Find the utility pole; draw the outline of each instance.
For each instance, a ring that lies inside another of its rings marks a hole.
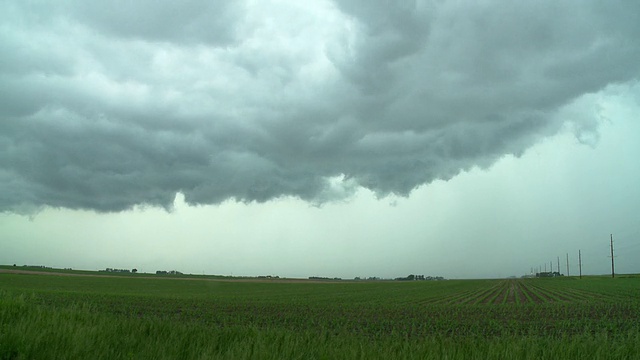
[[[557,272],[560,273],[560,266],[559,255],[557,258]]]
[[[612,276],[613,279],[615,277],[614,264],[614,251],[613,244],[612,233],[610,239],[611,260]]]
[[[570,275],[569,270],[569,262],[568,253],[566,253],[566,261],[567,273],[567,277],[571,276]]]
[[[553,273],[553,265],[551,260],[550,263],[550,272]]]
[[[582,276],[582,270],[581,265],[582,267],[581,258],[581,253],[579,249],[579,277],[581,280]]]

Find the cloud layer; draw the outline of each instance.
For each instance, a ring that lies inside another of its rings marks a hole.
[[[418,186],[439,179],[448,179],[471,166],[487,166],[505,154],[520,154],[539,139],[557,131],[566,120],[556,115],[563,107],[613,84],[636,82],[640,74],[640,4],[630,1],[613,7],[598,1],[537,2],[522,4],[498,2],[332,2],[192,1],[175,4],[146,1],[28,3],[15,1],[0,3],[0,188],[0,211],[20,212],[45,206],[118,212],[140,204],[170,208],[177,192],[183,193],[188,204],[213,204],[229,199],[260,202],[283,196],[295,196],[317,203],[341,197],[359,185],[383,195],[391,193],[405,195]],[[573,119],[582,135],[594,130],[594,118]]]

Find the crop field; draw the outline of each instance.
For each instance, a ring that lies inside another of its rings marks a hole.
[[[590,359],[640,359],[640,278],[631,276],[613,279],[602,277],[534,279],[419,281],[336,282],[271,280],[253,281],[232,281],[190,278],[181,279],[138,276],[67,276],[5,273],[0,273],[0,359],[83,359],[214,359],[223,358],[287,359],[383,358],[388,359],[458,359],[479,358],[550,359],[567,358]]]

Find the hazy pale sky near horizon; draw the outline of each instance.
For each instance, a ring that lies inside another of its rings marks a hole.
[[[640,123],[640,3],[584,1],[514,3],[501,1],[466,2],[454,1],[322,1],[48,2],[4,1],[0,9],[0,262],[86,269],[135,268],[147,272],[175,269],[184,272],[210,274],[349,277],[392,277],[421,274],[453,278],[496,277],[527,274],[532,267],[558,267],[565,274],[567,252],[572,275],[577,273],[577,249],[582,249],[585,274],[609,273],[609,234],[614,234],[617,272],[640,273]]]

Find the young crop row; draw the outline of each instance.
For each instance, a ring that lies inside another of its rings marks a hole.
[[[612,288],[609,298],[604,290],[594,292],[575,285],[578,281],[550,281],[539,279],[511,279],[507,280],[443,282],[431,284],[424,282],[402,283],[340,284],[230,284],[206,283],[159,281],[122,282],[123,286],[135,285],[137,293],[125,287],[121,293],[114,292],[113,282],[100,291],[102,284],[99,279],[91,286],[73,289],[74,279],[62,279],[58,290],[41,285],[25,291],[28,280],[25,276],[2,283],[8,285],[0,297],[20,296],[28,303],[45,311],[60,311],[72,307],[88,309],[92,312],[130,321],[158,321],[216,328],[232,328],[241,327],[299,332],[325,332],[376,339],[391,337],[419,339],[434,336],[460,336],[483,337],[508,336],[569,336],[603,333],[616,337],[633,332],[640,333],[640,303],[625,286]],[[166,286],[164,293],[157,286]],[[637,287],[638,281],[629,284]],[[625,300],[615,302],[611,298]]]
[[[628,286],[613,287],[607,291],[596,291],[594,288],[575,286],[580,280],[557,281],[545,279],[508,279],[494,282],[491,286],[460,292],[432,301],[432,303],[447,304],[487,305],[514,304],[519,305],[553,303],[569,303],[595,301],[605,303],[613,303],[623,301],[634,301],[640,297],[640,293],[633,290]]]
[[[513,358],[523,359],[568,358],[630,359],[637,355],[638,332],[628,332],[626,336],[611,337],[606,333],[582,333],[575,336],[539,336],[492,333],[492,329],[469,323],[467,332],[477,332],[476,336],[460,336],[455,327],[445,327],[446,333],[427,336],[407,337],[398,332],[383,336],[374,337],[353,332],[318,329],[303,331],[291,331],[284,328],[237,325],[228,327],[220,327],[202,323],[158,318],[126,318],[96,311],[89,306],[73,305],[57,308],[42,307],[30,302],[29,298],[8,296],[4,291],[0,294],[0,359],[38,359],[43,358],[86,359],[287,359],[291,358],[332,359],[457,359],[480,358],[486,359]]]
[[[635,295],[640,279],[623,279],[607,282],[600,279],[522,279],[432,282],[314,283],[228,283],[205,281],[127,279],[48,278],[41,276],[0,274],[0,304],[0,358],[13,358],[17,356],[3,354],[2,345],[37,343],[51,334],[44,334],[37,329],[68,329],[78,326],[78,335],[107,332],[127,333],[130,339],[112,339],[124,349],[150,337],[170,338],[183,330],[178,346],[193,346],[186,339],[194,334],[205,333],[220,343],[212,350],[215,355],[231,342],[254,338],[253,346],[264,347],[276,342],[287,348],[303,343],[339,348],[342,344],[370,344],[372,348],[397,344],[424,344],[430,341],[450,342],[453,350],[460,342],[469,341],[479,346],[501,339],[534,339],[559,339],[568,349],[576,338],[583,344],[594,339],[602,346],[620,346],[615,350],[625,355],[624,349],[637,347],[640,336],[640,300]],[[195,344],[210,344],[196,336]],[[75,342],[65,338],[57,342],[71,344]],[[113,358],[126,357],[115,354]],[[519,345],[526,349],[526,342]]]
[[[172,322],[197,324],[219,328],[249,327],[265,329],[281,329],[289,331],[326,331],[337,334],[343,333],[374,338],[393,336],[416,338],[427,336],[471,336],[574,335],[578,334],[628,330],[638,326],[640,307],[623,304],[613,307],[608,304],[596,303],[579,306],[571,303],[539,304],[532,306],[487,306],[483,304],[466,304],[415,306],[392,304],[383,307],[342,304],[336,306],[304,304],[293,305],[288,303],[270,304],[255,302],[225,302],[214,300],[192,300],[160,298],[96,296],[87,296],[80,298],[59,293],[56,297],[37,295],[28,301],[45,309],[63,309],[71,305],[89,308],[93,312],[124,319],[157,320]]]
[[[506,280],[486,282],[487,288],[472,290],[459,288],[443,297],[444,301],[435,301],[429,294],[430,287],[407,286],[405,294],[385,294],[384,289],[402,293],[402,287],[386,287],[393,284],[381,283],[376,285],[379,290],[377,298],[364,291],[369,301],[357,294],[363,292],[364,288],[354,288],[355,294],[344,294],[341,287],[332,304],[315,298],[316,293],[302,287],[299,296],[287,299],[262,289],[261,299],[251,296],[233,296],[226,292],[208,297],[189,297],[130,294],[126,295],[88,292],[36,292],[28,298],[30,302],[49,309],[60,309],[72,304],[90,307],[95,312],[126,319],[157,319],[225,328],[240,326],[285,329],[289,331],[326,331],[361,335],[374,338],[388,336],[418,337],[439,335],[476,336],[575,334],[586,332],[608,331],[612,328],[628,329],[640,323],[640,306],[637,301],[616,304],[591,298],[581,299],[553,287],[546,287],[536,280]],[[335,288],[325,287],[326,297],[330,297]],[[288,289],[288,294],[295,294],[295,287]],[[423,303],[422,298],[430,299]]]

